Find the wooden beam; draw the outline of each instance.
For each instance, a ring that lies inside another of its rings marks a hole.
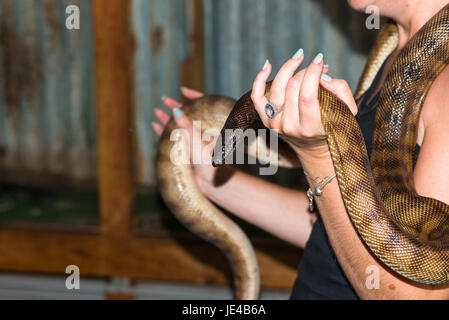
[[[204,92],[205,88],[204,59],[204,52],[203,19],[203,0],[189,0],[190,9],[192,13],[191,18],[192,24],[189,31],[189,45],[190,49],[189,56],[183,63],[182,68],[181,82],[185,86]]]
[[[168,237],[142,237],[123,239],[122,240],[96,234],[84,234],[61,232],[2,229],[0,233],[0,267],[2,271],[51,273],[63,275],[68,265],[78,265],[81,276],[109,276],[203,284],[231,285],[232,279],[230,266],[224,255],[211,245],[192,235],[187,234],[176,238]],[[271,238],[254,239],[261,272],[262,287],[290,289],[296,277],[296,270],[301,254],[301,250]]]
[[[95,55],[95,65],[98,137],[98,164],[101,224],[103,233],[116,237],[122,237],[128,235],[130,227],[130,216],[133,209],[135,194],[132,165],[132,141],[130,129],[132,125],[131,97],[132,87],[132,65],[131,60],[133,49],[133,39],[130,27],[130,0],[93,0]]]

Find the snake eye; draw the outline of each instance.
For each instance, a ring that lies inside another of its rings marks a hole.
[[[221,134],[218,138],[213,151],[212,158],[212,165],[213,167],[217,167],[224,164],[226,156],[226,145],[222,143],[223,139]]]

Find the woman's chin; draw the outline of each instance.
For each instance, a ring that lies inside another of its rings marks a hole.
[[[360,11],[365,11],[365,10],[368,6],[372,4],[373,1],[367,0],[347,0],[349,6],[355,10]]]

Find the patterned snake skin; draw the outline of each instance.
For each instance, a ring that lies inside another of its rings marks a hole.
[[[449,205],[434,199],[418,196],[414,188],[413,175],[413,158],[419,114],[428,91],[434,80],[449,62],[449,4],[424,25],[401,51],[388,74],[379,101],[372,147],[372,155],[369,161],[361,130],[347,106],[331,93],[320,87],[319,94],[322,120],[345,206],[358,232],[371,251],[386,265],[397,273],[413,281],[430,284],[441,284],[449,282]],[[235,298],[240,299],[254,299],[258,298],[259,282],[258,264],[251,244],[240,228],[213,205],[197,190],[190,165],[173,164],[170,160],[170,151],[173,146],[170,136],[175,128],[174,122],[170,122],[166,129],[160,142],[157,165],[159,187],[166,202],[177,217],[191,230],[221,248],[229,259],[233,268],[235,280]],[[224,129],[246,129],[261,126],[248,92],[233,107],[233,100],[217,97],[205,97],[190,103],[185,110],[188,116],[194,119],[202,120],[203,128],[222,128],[221,137],[225,144],[217,143],[213,157],[213,165],[221,165],[240,143],[239,137],[230,135],[225,139]],[[398,34],[396,25],[388,23],[381,31],[370,55],[355,97],[360,97],[368,89],[381,65],[397,46]],[[291,151],[279,149],[282,166],[297,166],[298,162],[291,157]]]

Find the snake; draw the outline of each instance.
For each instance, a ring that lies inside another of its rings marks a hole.
[[[415,189],[413,175],[413,154],[416,142],[419,116],[427,94],[433,82],[449,62],[449,4],[436,14],[408,41],[393,61],[382,88],[377,107],[371,154],[369,159],[363,136],[355,117],[346,104],[320,85],[318,92],[321,118],[338,183],[346,210],[358,234],[375,257],[397,275],[413,282],[434,285],[449,283],[449,205],[436,199],[420,196]],[[174,137],[177,129],[172,119],[166,127],[160,140],[156,162],[158,187],[167,205],[179,220],[190,230],[222,250],[231,264],[234,278],[234,298],[239,299],[257,299],[260,291],[260,273],[255,252],[248,237],[236,223],[202,194],[196,185],[191,164],[171,162],[170,154],[178,141]],[[207,96],[188,102],[183,109],[189,118],[202,121],[202,132],[212,129],[219,131],[212,157],[212,165],[217,166],[223,165],[242,143],[246,143],[248,152],[259,158],[270,147],[258,138],[250,142],[233,132],[263,127],[262,122],[253,104],[250,91],[236,101],[230,98],[218,96]],[[388,20],[381,29],[369,55],[354,97],[358,99],[364,95],[383,64],[396,49],[399,42],[397,23]],[[278,166],[295,168],[300,165],[286,143],[277,150]],[[184,141],[179,150],[188,151],[188,142]],[[265,94],[268,99],[271,83],[267,83]]]

